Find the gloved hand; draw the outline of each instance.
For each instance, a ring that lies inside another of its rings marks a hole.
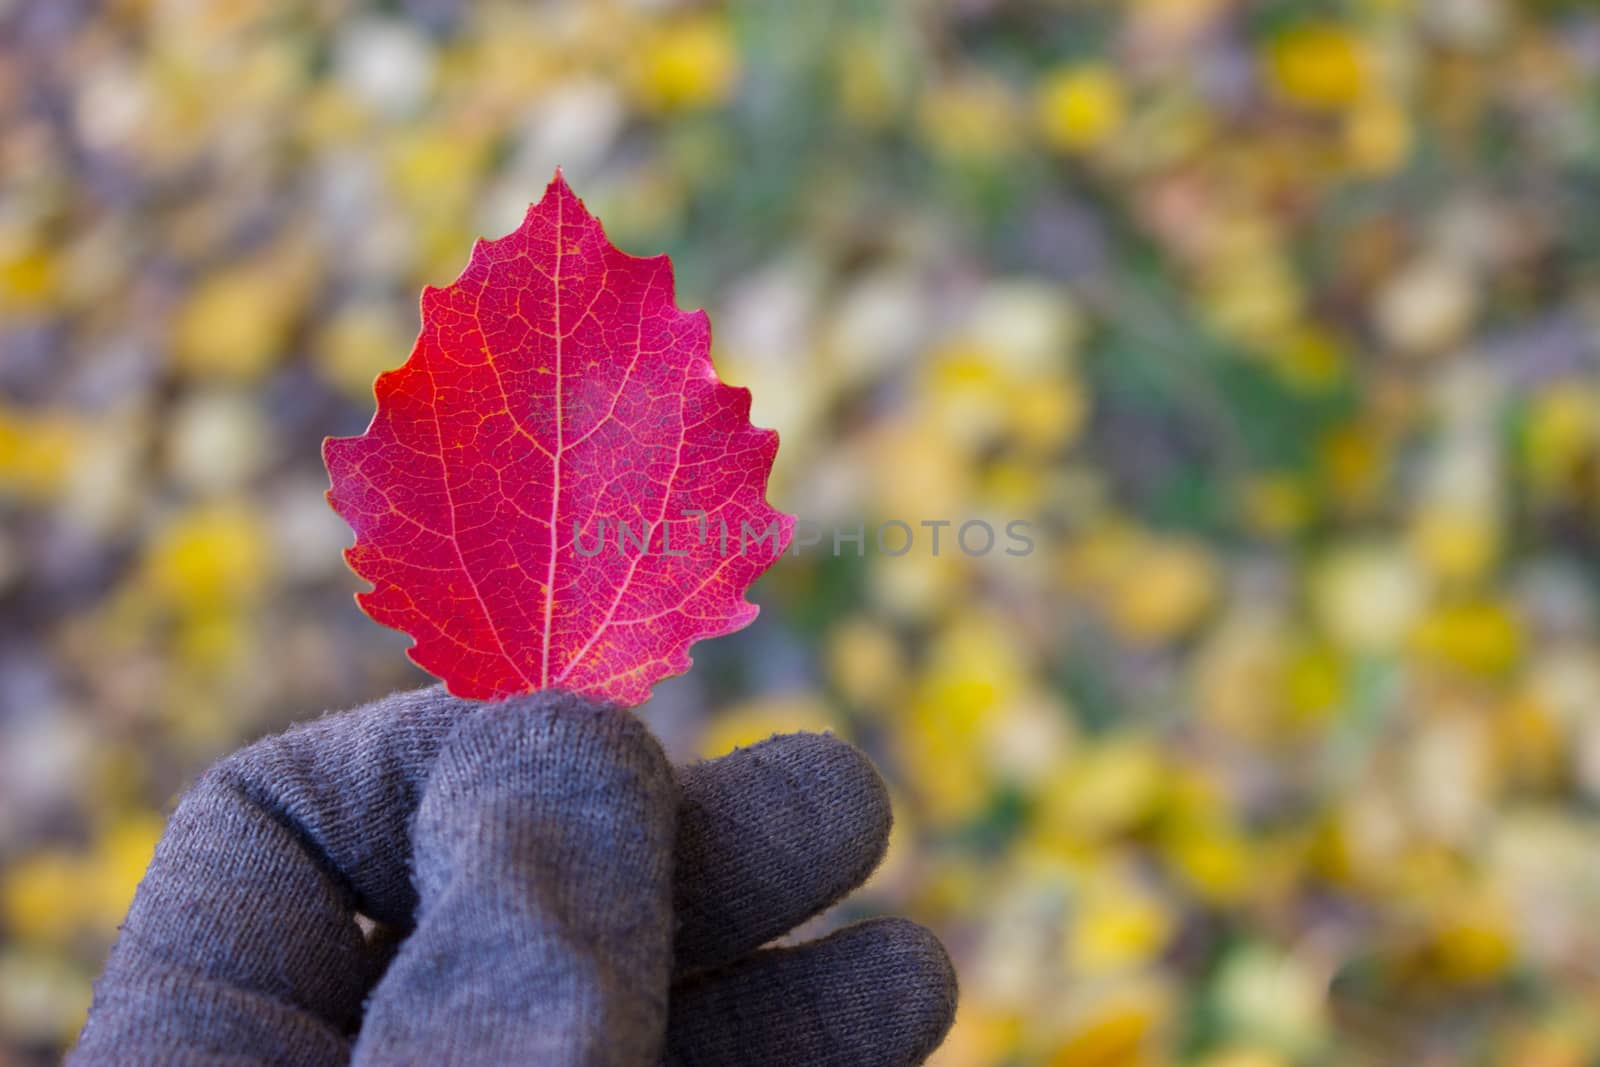
[[[460,701],[432,687],[300,726],[241,751],[209,770],[180,803],[121,929],[71,1065],[277,1064],[785,1065],[870,1067],[919,1063],[943,1037],[953,1017],[956,980],[944,950],[927,930],[901,919],[865,921],[800,947],[760,948],[859,885],[881,859],[891,818],[885,788],[868,761],[850,745],[826,735],[790,734],[674,771],[656,740],[630,712],[543,693],[490,705]]]

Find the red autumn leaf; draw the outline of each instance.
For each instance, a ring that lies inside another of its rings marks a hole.
[[[743,593],[786,547],[794,522],[764,500],[778,435],[749,424],[749,391],[720,383],[709,359],[709,319],[675,307],[672,266],[666,255],[639,259],[616,250],[559,173],[514,233],[475,245],[467,267],[454,284],[422,292],[422,329],[408,361],[376,379],[377,412],[364,435],[325,441],[331,504],[356,532],[346,560],[374,588],[356,598],[368,615],[415,638],[409,656],[461,697],[485,699],[555,687],[631,706],[645,701],[652,683],[689,668],[688,644],[745,627],[758,613]]]

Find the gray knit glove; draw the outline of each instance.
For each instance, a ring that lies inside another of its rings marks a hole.
[[[134,901],[100,983],[72,1065],[280,1064],[785,1065],[870,1067],[919,1063],[942,1038],[954,1015],[955,979],[945,952],[928,931],[901,919],[866,921],[797,948],[760,947],[836,901],[866,878],[884,852],[891,814],[883,784],[861,753],[829,735],[792,734],[673,771],[656,740],[631,713],[542,693],[493,705],[458,700],[432,687],[300,726],[239,752],[207,772],[178,807]]]

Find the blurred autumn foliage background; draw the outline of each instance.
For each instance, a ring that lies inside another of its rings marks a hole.
[[[350,534],[324,504],[319,440],[365,426],[372,378],[410,350],[420,286],[454,278],[475,235],[507,232],[559,164],[623,249],[674,255],[681,305],[710,308],[722,375],[755,390],[755,421],[783,433],[773,501],[823,523],[1029,518],[1039,546],[1028,558],[814,553],[782,561],[754,592],[765,611],[750,631],[699,647],[695,672],[663,686],[644,714],[684,758],[783,730],[831,726],[871,750],[892,782],[900,817],[888,864],[836,918],[902,911],[936,928],[958,958],[964,1000],[942,1067],[1391,1064],[1581,1067],[1600,1053],[1600,62],[1600,11],[1554,0],[1056,0],[477,3],[238,0],[0,0],[0,1064],[45,1063],[74,1036],[108,944],[177,792],[211,759],[288,722],[427,681],[403,659],[404,640],[360,615],[340,553]]]

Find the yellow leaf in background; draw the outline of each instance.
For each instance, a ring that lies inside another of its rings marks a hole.
[[[217,271],[201,280],[179,313],[174,326],[173,351],[176,366],[193,375],[250,381],[265,374],[284,353],[299,294],[289,281],[267,267],[256,265]]]
[[[889,41],[879,40],[877,35],[855,34],[841,48],[836,62],[837,92],[840,110],[848,120],[862,127],[877,129],[889,123],[903,104],[905,95],[904,59],[894,52]]]
[[[1526,468],[1535,491],[1547,495],[1559,492],[1569,480],[1579,475],[1582,465],[1593,453],[1600,436],[1600,393],[1590,384],[1563,379],[1537,392],[1530,401],[1524,431],[1523,452]]]
[[[47,849],[28,855],[0,870],[0,924],[16,941],[64,950],[79,941],[108,947],[132,899],[134,889],[144,874],[164,822],[156,815],[135,813],[118,817],[87,852]]]
[[[1130,878],[1113,876],[1091,881],[1075,902],[1073,924],[1068,936],[1068,957],[1073,968],[1090,975],[1098,975],[1127,970],[1146,963],[1165,948],[1173,932],[1173,922],[1167,906]]]
[[[1514,694],[1490,723],[1496,735],[1491,749],[1501,769],[1514,784],[1548,788],[1553,787],[1565,770],[1567,734],[1547,704],[1531,686],[1528,690]]]
[[[1343,128],[1344,146],[1352,168],[1363,175],[1378,176],[1389,174],[1403,166],[1409,157],[1412,145],[1412,135],[1410,119],[1404,108],[1388,96],[1373,96],[1364,100],[1346,114]]]
[[[736,705],[710,720],[702,736],[698,747],[703,756],[710,758],[723,755],[738,747],[748,746],[767,739],[775,734],[800,731],[821,732],[832,729],[837,718],[837,712],[818,696],[802,693]]]
[[[244,650],[247,636],[247,621],[236,611],[218,611],[184,618],[174,634],[173,646],[181,663],[202,670],[227,666]]]
[[[1285,256],[1272,252],[1238,259],[1221,261],[1204,279],[1200,301],[1208,319],[1217,330],[1246,344],[1271,349],[1291,340],[1301,319],[1305,300],[1302,285],[1293,265]]]
[[[1016,1047],[1018,1034],[1024,1027],[1024,1022],[1015,1016],[1000,1014],[980,1004],[972,1003],[964,990],[962,1002],[951,1030],[944,1041],[925,1062],[924,1067],[981,1067],[1005,1061]]]
[[[1305,326],[1291,331],[1284,341],[1269,353],[1272,362],[1287,383],[1309,392],[1323,391],[1336,387],[1344,380],[1346,372],[1346,357],[1337,338],[1327,331],[1311,326]]]
[[[23,941],[62,946],[69,944],[82,930],[86,895],[93,892],[79,855],[61,849],[47,849],[25,856],[0,871],[0,921],[9,933]]]
[[[1319,646],[1303,648],[1292,658],[1288,667],[1286,683],[1286,697],[1289,708],[1301,722],[1322,721],[1335,710],[1344,698],[1346,689],[1345,664],[1333,650]]]
[[[974,456],[956,437],[952,429],[929,414],[910,424],[890,427],[873,438],[862,459],[869,467],[872,497],[877,514],[908,523],[916,540],[912,549],[896,559],[892,573],[920,566],[936,567],[949,562],[953,530],[946,528],[941,531],[939,558],[932,557],[932,530],[918,525],[925,520],[951,519],[971,509],[974,494],[971,482],[976,466]],[[903,531],[891,530],[884,534],[890,549],[898,549],[904,540]],[[992,411],[985,400],[983,411]]]
[[[1082,382],[1070,373],[1070,358],[1080,328],[1076,311],[1065,297],[1038,283],[1016,281],[989,286],[962,330],[930,353],[921,368],[919,397],[941,435],[972,451],[1007,433],[1029,448],[1045,453],[1075,439],[1086,421],[1088,402]]]
[[[165,826],[165,819],[154,813],[134,811],[119,815],[100,835],[87,859],[85,873],[89,891],[85,921],[92,929],[108,938],[113,935],[132,901],[136,889],[145,873]]]
[[[858,704],[870,704],[887,699],[903,685],[905,677],[904,656],[895,633],[887,626],[864,617],[852,617],[842,621],[829,630],[826,655],[830,678],[846,699]]]
[[[1516,947],[1511,924],[1503,905],[1480,895],[1475,899],[1459,902],[1442,909],[1433,931],[1429,954],[1441,977],[1453,983],[1475,985],[1496,979],[1505,973],[1515,959]]]
[[[1432,612],[1422,619],[1412,637],[1413,646],[1421,656],[1433,657],[1464,670],[1491,675],[1503,673],[1515,663],[1521,654],[1522,636],[1518,621],[1502,606],[1492,602],[1480,601],[1446,606]]]
[[[952,623],[938,637],[929,653],[929,665],[914,706],[918,716],[965,738],[973,738],[985,715],[1000,705],[1014,700],[1024,690],[1026,673],[1014,643],[998,621],[968,617]]]
[[[1291,636],[1281,615],[1246,602],[1229,609],[1206,633],[1196,648],[1190,665],[1190,683],[1197,716],[1220,735],[1264,743],[1285,735],[1285,677]]]
[[[46,412],[33,413],[0,408],[0,493],[13,493],[32,500],[48,499],[61,493],[67,486],[87,431],[76,420],[61,414]]]
[[[1242,492],[1244,516],[1254,531],[1265,536],[1276,538],[1286,537],[1302,529],[1312,516],[1315,505],[1303,478],[1293,473],[1271,473],[1248,480]]]
[[[1017,104],[1007,86],[998,79],[966,73],[932,85],[923,95],[919,116],[919,125],[926,140],[937,153],[952,160],[975,163],[992,162],[1010,154],[1017,147],[1018,131]]]
[[[677,111],[703,108],[720,103],[728,97],[739,74],[739,55],[725,18],[712,15],[701,15],[668,22],[645,40],[642,56],[637,57],[640,95],[648,106],[661,111]]]
[[[1369,79],[1368,63],[1362,42],[1347,28],[1331,22],[1304,25],[1280,34],[1268,44],[1267,67],[1275,88],[1293,102],[1315,108],[1338,108],[1354,103],[1367,91]]]
[[[1193,541],[1164,539],[1151,541],[1144,549],[1136,553],[1110,590],[1108,606],[1111,620],[1121,633],[1135,640],[1152,642],[1172,639],[1192,627],[1217,599],[1219,583],[1218,566],[1203,546]]]
[[[48,304],[57,289],[59,275],[56,259],[46,247],[22,246],[11,250],[0,244],[0,311],[20,312],[42,307]]]
[[[1020,456],[1014,459],[999,459],[988,465],[981,473],[976,488],[988,507],[1018,515],[1032,514],[1037,509],[1039,501],[1050,498],[1057,488],[1052,482],[1052,475],[1058,473],[1035,461],[1034,457]]]
[[[310,145],[322,150],[345,144],[360,136],[371,118],[366,108],[340,82],[328,81],[310,85],[302,95],[300,135]]]
[[[1424,506],[1413,518],[1410,531],[1410,546],[1416,558],[1440,578],[1449,581],[1468,582],[1483,578],[1499,557],[1502,538],[1497,517],[1483,511],[1451,506]]]
[[[270,562],[270,552],[261,516],[244,504],[215,504],[181,515],[158,535],[147,562],[147,572],[153,591],[167,603],[183,611],[199,615],[254,596],[264,584]]]
[[[1231,905],[1241,901],[1248,890],[1255,887],[1259,872],[1257,860],[1246,841],[1225,823],[1196,823],[1183,826],[1170,837],[1168,855],[1175,869],[1201,898],[1215,905]]]
[[[479,6],[475,37],[468,48],[439,50],[440,81],[446,85],[476,84],[492,88],[492,101],[517,110],[561,87],[563,76],[570,75],[573,54],[589,55],[601,62],[615,50],[632,50],[638,48],[638,22],[611,4],[596,3],[563,9],[571,18],[562,20],[558,32],[521,5],[488,4]],[[597,48],[595,38],[603,34],[606,45]]]
[[[440,284],[459,273],[461,249],[474,241],[477,225],[472,213],[482,195],[482,178],[490,145],[482,128],[461,124],[444,127],[423,127],[394,138],[384,148],[387,179],[402,212],[396,233],[408,248],[413,277],[430,284]]]
[[[1132,565],[1143,542],[1143,533],[1128,522],[1111,520],[1101,522],[1081,531],[1069,542],[1063,555],[1063,579],[1068,586],[1086,596],[1104,598]]]
[[[400,365],[411,351],[412,339],[390,313],[381,306],[359,304],[342,309],[319,335],[314,349],[317,365],[323,377],[350,397],[364,401],[372,400],[375,379],[381,372]]]
[[[1092,746],[1083,746],[1079,755],[1047,785],[1043,814],[1051,827],[1070,841],[1091,841],[1122,832],[1142,821],[1154,811],[1167,776],[1162,757],[1148,739],[1135,735],[1119,735]]]
[[[1088,419],[1088,397],[1081,385],[1075,381],[1057,380],[1022,384],[1015,387],[1008,409],[1011,429],[1020,443],[1034,451],[1047,453],[1075,441]]]
[[[408,221],[414,224],[417,215],[434,222],[445,220],[464,226],[467,221],[460,217],[478,189],[487,145],[481,133],[469,128],[443,127],[425,127],[396,138],[386,146],[387,174],[395,192],[413,213]]]
[[[998,365],[1000,361],[994,353],[977,345],[958,343],[937,350],[928,361],[924,372],[925,401],[938,423],[938,429],[958,445],[974,448],[999,433],[1011,416],[1005,378]]]
[[[984,800],[990,788],[991,769],[983,748],[984,727],[989,718],[1024,694],[1026,669],[1003,628],[994,620],[966,616],[948,625],[929,648],[926,672],[912,700],[899,741],[905,755],[905,766],[914,774],[919,796],[931,821],[947,823],[970,816]]]
[[[137,580],[124,589],[119,602],[127,624],[139,629],[158,621],[171,627],[168,640],[176,662],[196,672],[197,679],[235,663],[250,646],[252,613],[262,591],[271,587],[273,559],[265,518],[248,505],[236,501],[204,505],[175,517],[155,535]],[[207,725],[214,729],[223,719],[208,715]]]
[[[1070,1025],[1068,1035],[1054,1046],[1044,1061],[1052,1067],[1153,1067],[1166,1061],[1160,1057],[1159,1038],[1171,1011],[1170,996],[1164,989],[1135,985],[1108,994],[1083,1010]]]
[[[1388,467],[1389,460],[1384,443],[1375,432],[1353,424],[1334,430],[1319,445],[1319,461],[1336,507],[1352,510],[1362,510],[1372,505],[1379,496],[1389,474]]]
[[[1038,87],[1035,104],[1039,127],[1046,143],[1062,151],[1078,151],[1096,147],[1112,136],[1123,124],[1126,108],[1122,85],[1111,67],[1100,62],[1059,68],[1045,76]]]

